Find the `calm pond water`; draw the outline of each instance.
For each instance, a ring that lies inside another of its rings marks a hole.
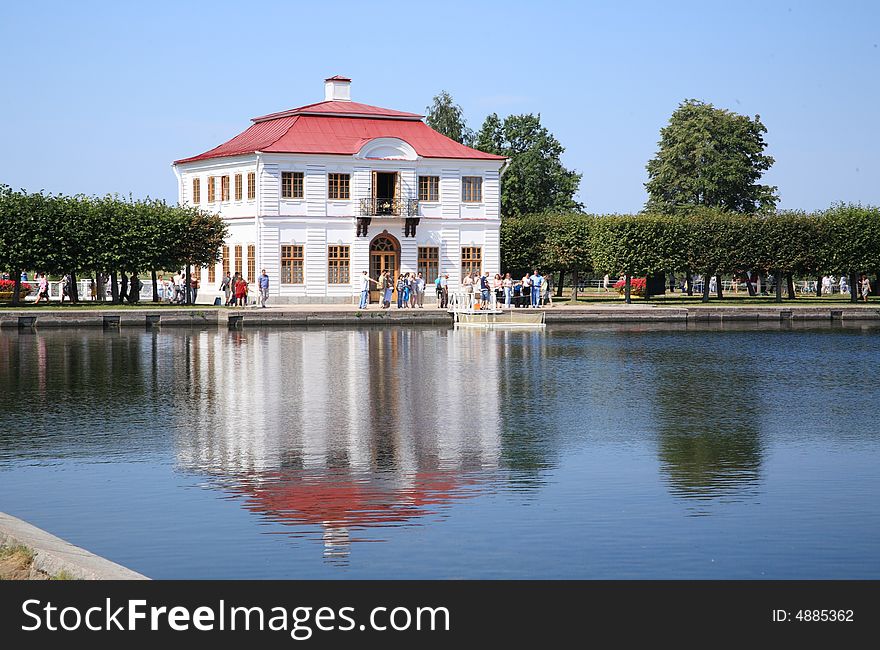
[[[0,509],[155,578],[880,578],[880,428],[875,410],[880,401],[880,330],[872,327],[760,329],[729,327],[549,327],[544,333],[401,329],[82,331],[0,334]]]

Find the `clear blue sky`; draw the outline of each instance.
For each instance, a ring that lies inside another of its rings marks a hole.
[[[537,2],[222,2],[83,2],[6,2],[0,22],[0,58],[2,62],[0,182],[32,190],[87,194],[119,193],[177,199],[171,160],[205,151],[248,127],[250,117],[322,100],[322,79],[335,73],[351,76],[353,100],[422,114],[436,92],[446,88],[463,107],[471,128],[478,128],[487,113],[538,113],[566,148],[564,164],[583,173],[580,198],[591,212],[630,212],[644,204],[645,163],[655,152],[660,129],[683,98],[695,98],[748,115],[760,114],[768,129],[769,152],[777,161],[765,180],[779,186],[782,208],[820,209],[838,200],[880,204],[880,3],[876,2]]]

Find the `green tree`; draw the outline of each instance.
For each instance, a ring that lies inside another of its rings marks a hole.
[[[625,301],[631,303],[630,289],[632,276],[662,272],[665,268],[674,268],[678,260],[680,243],[683,239],[679,221],[660,215],[643,214],[639,215],[609,215],[595,219],[591,231],[591,257],[596,270],[615,275],[621,273],[625,275]]]
[[[447,91],[443,90],[434,97],[431,105],[426,108],[426,122],[428,126],[449,138],[467,146],[471,146],[474,139],[474,133],[466,124],[461,106],[455,103],[451,95]]]
[[[187,287],[191,286],[191,269],[193,265],[202,267],[214,264],[220,260],[222,245],[228,234],[227,227],[219,215],[207,213],[196,207],[184,206],[168,207],[169,226],[174,234],[168,256],[171,268],[185,268],[185,282]],[[190,295],[187,291],[186,302],[190,304]]]
[[[500,229],[501,264],[503,272],[510,272],[513,277],[519,278],[526,272],[543,263],[542,254],[548,230],[548,222],[547,215],[539,214],[537,215],[523,215],[502,219]]]
[[[566,272],[572,274],[573,297],[576,299],[579,274],[592,271],[591,227],[596,218],[582,213],[547,214],[546,221],[546,234],[543,245],[542,266],[560,272],[557,284],[557,295],[560,295]]]
[[[858,299],[858,274],[865,272],[875,272],[880,270],[880,208],[860,205],[839,203],[819,215],[823,240],[824,262],[831,271],[846,273],[849,279],[851,301],[855,303]]]
[[[18,305],[22,271],[42,268],[43,262],[42,254],[46,247],[48,238],[41,227],[42,204],[45,200],[44,195],[29,195],[22,191],[13,191],[3,184],[0,188],[0,269],[7,271],[15,282],[12,298],[12,305]]]
[[[582,175],[564,167],[560,158],[565,149],[561,144],[540,122],[540,115],[512,115],[502,120],[494,113],[487,117],[476,137],[475,148],[486,152],[504,156],[510,159],[510,163],[501,180],[501,214],[506,217],[550,211],[560,212],[581,210],[584,206],[575,200]]]
[[[77,275],[82,271],[94,269],[102,243],[103,233],[99,228],[100,224],[94,219],[93,200],[83,195],[71,196],[55,195],[47,197],[47,209],[44,213],[43,219],[44,225],[53,235],[53,243],[46,253],[46,267],[49,272],[58,275],[70,275],[72,288],[71,301],[78,302],[77,283]]]
[[[733,214],[713,209],[697,209],[672,218],[679,222],[677,248],[678,265],[674,268],[683,268],[689,273],[698,272],[703,274],[703,302],[709,301],[709,280],[714,275],[718,276],[718,298],[722,297],[720,277],[724,273],[736,272],[755,267],[754,239],[757,235],[753,217]]]
[[[782,280],[787,280],[789,300],[795,298],[793,275],[814,271],[820,264],[817,243],[819,238],[818,221],[801,212],[787,211],[754,218],[754,235],[748,245],[755,268],[772,272],[776,280],[776,302],[782,301]]]
[[[766,146],[763,135],[767,130],[758,116],[750,118],[695,100],[685,100],[673,114],[667,126],[662,129],[658,153],[647,165],[649,179],[645,186],[649,195],[646,210],[675,213],[689,206],[717,207],[731,212],[748,213],[773,211],[778,200],[776,187],[757,183],[775,160],[764,153]]]

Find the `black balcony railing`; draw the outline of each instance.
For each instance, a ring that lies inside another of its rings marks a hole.
[[[408,217],[416,216],[418,211],[418,200],[412,199],[394,199],[372,198],[360,199],[360,216],[369,217],[389,216]]]

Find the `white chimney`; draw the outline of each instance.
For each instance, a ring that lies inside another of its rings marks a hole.
[[[337,75],[332,77],[325,79],[325,101],[351,101],[350,88],[352,79]]]

